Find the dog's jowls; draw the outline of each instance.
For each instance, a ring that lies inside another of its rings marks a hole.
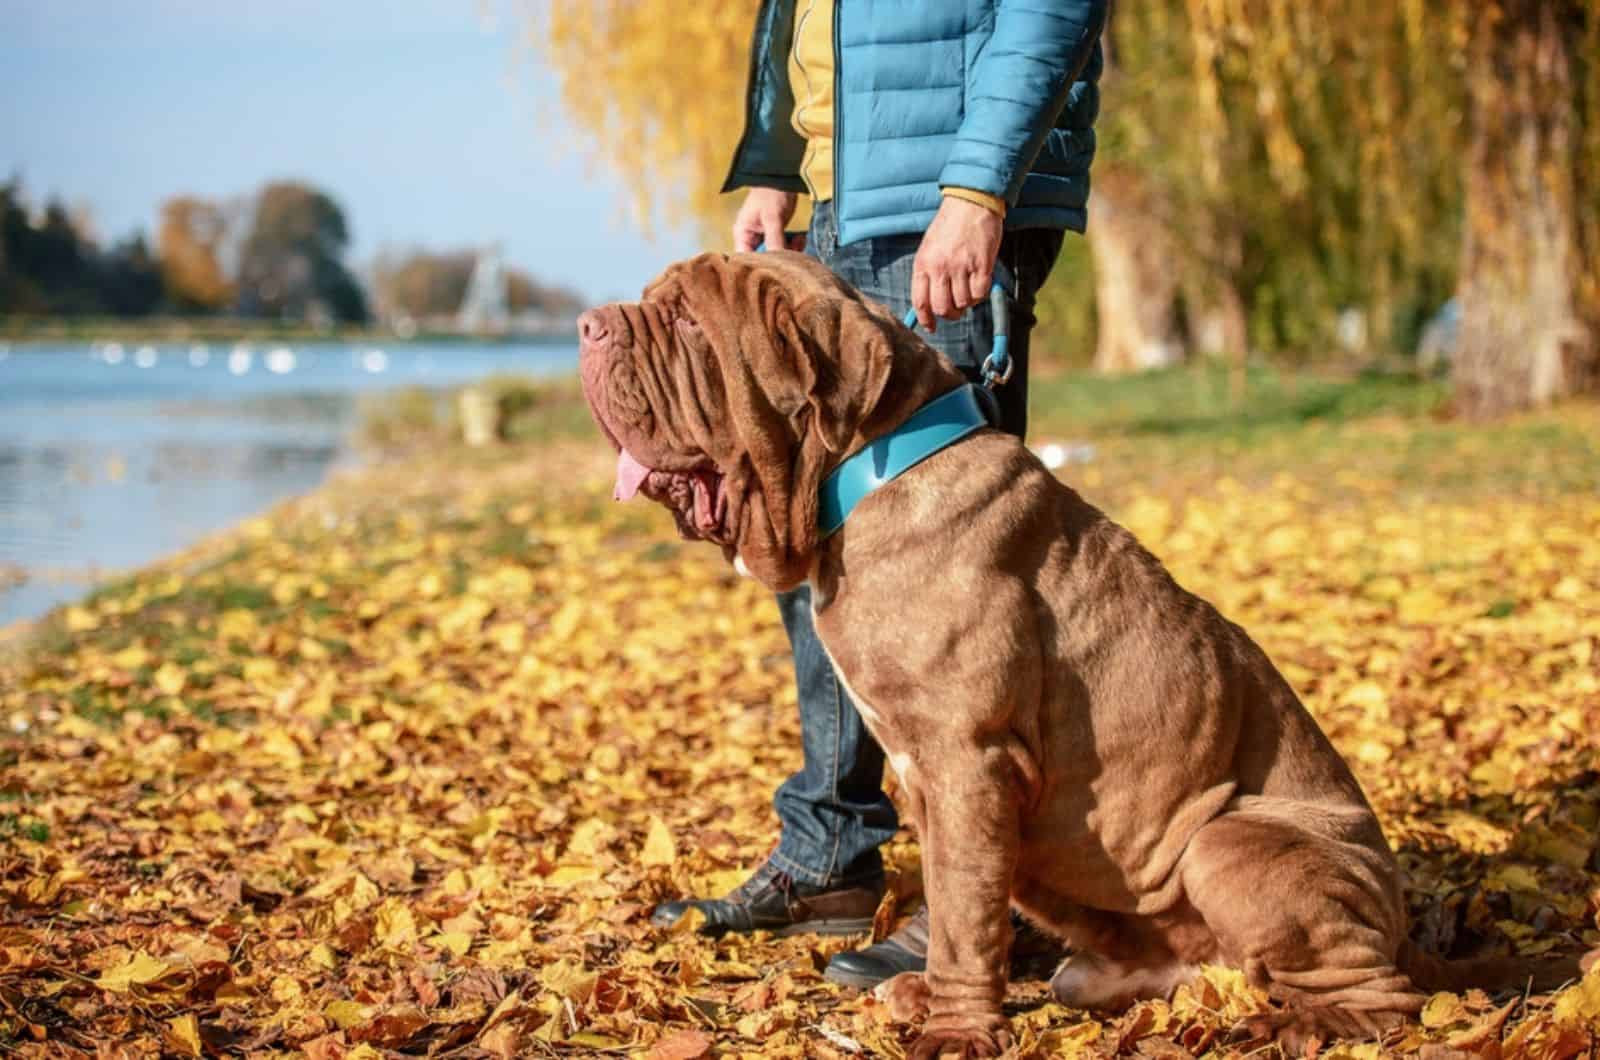
[[[904,787],[919,836],[932,926],[927,975],[889,984],[896,1006],[927,1013],[913,1056],[999,1053],[1010,1039],[1002,1009],[1010,934],[1008,902],[1072,945],[1051,986],[1067,1005],[1107,1010],[1168,993],[1206,962],[1232,964],[1284,1004],[1271,1029],[1285,1038],[1376,1034],[1419,1011],[1428,991],[1476,974],[1485,988],[1520,974],[1560,980],[1568,966],[1494,962],[1452,967],[1410,947],[1398,866],[1354,777],[1270,661],[1245,633],[1177,584],[1133,537],[1058,481],[1013,437],[986,430],[936,454],[863,500],[840,532],[820,542],[815,528],[818,484],[841,459],[964,380],[953,367],[878,307],[799,254],[705,255],[669,268],[637,302],[595,309],[582,320],[581,378],[597,422],[619,451],[619,497],[638,490],[671,508],[685,537],[712,539],[775,591],[811,581],[817,631]]]

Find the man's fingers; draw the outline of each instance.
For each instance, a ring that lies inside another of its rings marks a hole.
[[[930,308],[935,315],[948,319],[954,319],[960,315],[960,310],[955,304],[949,275],[943,272],[939,272],[930,277]]]
[[[753,250],[757,240],[756,233],[745,223],[741,220],[736,222],[733,228],[733,244],[736,252],[747,252]]]
[[[982,303],[987,297],[991,284],[992,274],[975,269],[967,278],[967,292],[969,299],[966,304],[970,306]]]
[[[777,213],[767,213],[762,219],[766,249],[771,250],[784,249],[786,245],[782,219]]]
[[[912,302],[918,321],[923,328],[931,333],[935,330],[935,319],[930,304],[930,280],[926,270],[919,265],[914,265],[912,292]]]

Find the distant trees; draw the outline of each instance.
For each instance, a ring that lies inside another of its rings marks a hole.
[[[328,193],[300,181],[272,181],[253,195],[217,200],[190,195],[176,195],[161,205],[154,251],[137,235],[102,251],[83,218],[75,218],[57,201],[35,212],[26,201],[18,181],[0,185],[0,314],[141,316],[156,313],[228,315],[325,325],[366,322],[371,316],[454,327],[478,257],[477,251],[411,252],[400,258],[381,252],[370,273],[370,293],[345,263],[350,234],[343,209]],[[570,289],[544,284],[520,268],[502,266],[506,308],[512,315],[532,311],[550,318],[542,326],[559,326],[583,308],[583,299]]]
[[[221,258],[229,232],[225,210],[218,204],[197,197],[182,195],[168,200],[162,207],[158,236],[158,250],[168,293],[178,307],[203,311],[222,311],[233,303],[237,291]]]
[[[155,253],[138,234],[103,250],[59,202],[51,202],[35,217],[16,180],[0,186],[0,313],[72,316],[94,315],[143,316],[158,312],[232,312],[242,316],[325,322],[363,322],[367,317],[364,293],[341,260],[348,237],[342,212],[328,195],[294,181],[271,184],[242,209],[190,196],[178,196],[163,204]],[[227,253],[235,242],[241,247],[237,256]]]
[[[160,271],[142,237],[135,237],[102,251],[60,203],[51,202],[37,218],[31,214],[18,181],[0,184],[0,313],[24,313],[69,315],[108,314],[143,317],[160,307],[163,295]]]
[[[342,210],[329,195],[300,182],[282,181],[264,186],[257,199],[250,230],[241,248],[238,278],[238,306],[243,315],[308,320],[315,322],[361,322],[367,319],[366,297],[342,260],[349,236]]]

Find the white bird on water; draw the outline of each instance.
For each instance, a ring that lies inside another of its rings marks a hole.
[[[285,374],[293,371],[296,366],[297,357],[294,351],[287,347],[278,347],[267,353],[265,357],[265,363],[268,370],[274,374]]]

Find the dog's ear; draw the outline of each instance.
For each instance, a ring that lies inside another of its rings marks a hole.
[[[796,313],[798,340],[807,348],[802,359],[810,364],[807,402],[811,416],[811,427],[831,454],[846,453],[882,397],[892,373],[894,345],[891,322],[855,299],[815,298]]]

